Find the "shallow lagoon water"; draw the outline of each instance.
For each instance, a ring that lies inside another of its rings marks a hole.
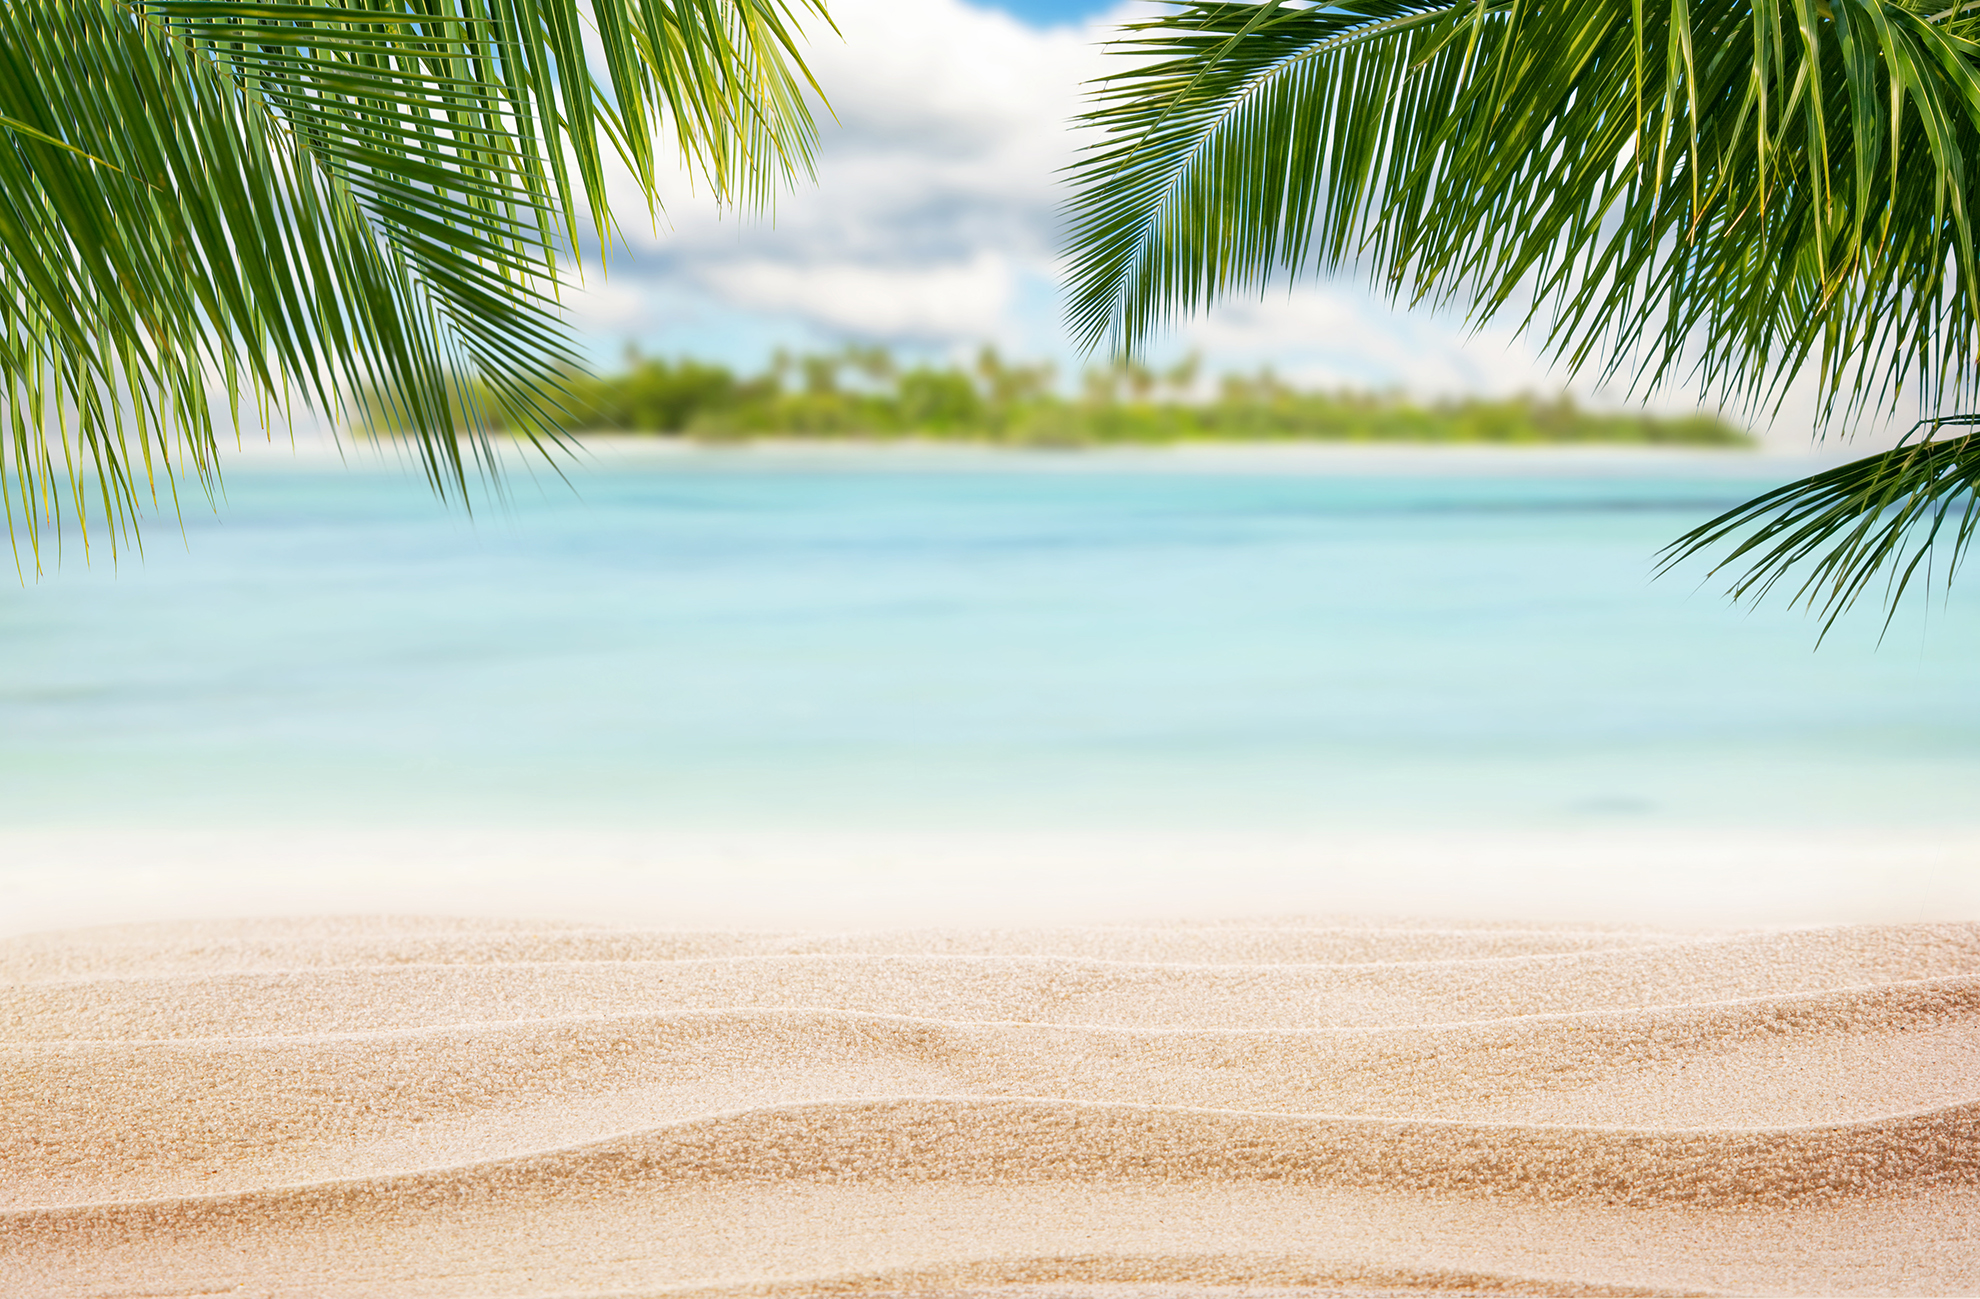
[[[507,506],[448,511],[402,468],[264,453],[234,465],[220,512],[151,522],[142,561],[66,560],[40,582],[0,591],[0,825],[479,825],[705,828],[1416,830],[1446,828],[1970,826],[1980,770],[1980,604],[1970,592],[1911,602],[1881,644],[1877,609],[1851,616],[1818,651],[1815,620],[1783,605],[1735,609],[1695,569],[1652,581],[1655,550],[1685,528],[1808,466],[1756,457],[1634,453],[1037,454],[838,449],[609,452],[556,479],[513,477]]]

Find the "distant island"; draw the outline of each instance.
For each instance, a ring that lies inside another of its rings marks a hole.
[[[571,426],[591,431],[680,436],[717,442],[758,438],[921,439],[1047,447],[1150,445],[1198,442],[1329,442],[1508,444],[1588,443],[1740,448],[1756,445],[1751,435],[1709,414],[1673,417],[1588,411],[1567,398],[1466,399],[1422,405],[1392,395],[1298,390],[1271,373],[1223,376],[1212,399],[1203,399],[1195,359],[1161,372],[1132,364],[1088,369],[1076,397],[1059,392],[1050,365],[1009,363],[985,347],[972,367],[901,364],[883,348],[848,347],[837,352],[794,356],[780,351],[762,374],[742,378],[723,366],[698,361],[645,358],[629,350],[626,367],[613,375],[569,375]]]

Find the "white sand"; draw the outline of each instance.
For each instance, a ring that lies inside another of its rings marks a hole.
[[[248,825],[220,830],[136,828],[0,829],[0,936],[124,921],[277,915],[369,913],[534,916],[708,929],[1093,924],[1221,920],[1263,915],[1436,915],[1501,921],[1600,922],[1678,927],[1980,919],[1980,828],[1746,830],[1622,827],[1543,831],[1452,829],[1376,834],[1305,831],[721,831],[388,827],[357,829]]]
[[[1531,1293],[1958,1294],[1980,1293],[1980,925],[1889,924],[1695,933],[1627,926],[1244,924],[815,933],[695,932],[463,920],[317,919],[125,925],[0,940],[0,1293],[11,1295],[504,1296],[929,1293],[1136,1299],[1205,1294]]]

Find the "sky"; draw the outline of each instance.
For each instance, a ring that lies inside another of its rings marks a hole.
[[[962,356],[989,342],[1015,358],[1053,361],[1068,384],[1083,364],[1061,322],[1059,206],[1067,194],[1057,173],[1075,157],[1082,87],[1107,67],[1106,43],[1121,22],[1153,6],[1042,0],[830,0],[839,35],[814,28],[806,57],[830,104],[822,112],[816,179],[782,195],[771,217],[725,213],[679,175],[663,184],[664,214],[653,224],[629,177],[616,181],[614,202],[626,241],[586,265],[582,289],[569,297],[572,319],[595,365],[614,369],[632,344],[648,355],[692,355],[753,372],[779,347],[816,351],[849,342],[879,343],[932,356]],[[1265,366],[1304,386],[1403,391],[1418,398],[1569,391],[1595,405],[1624,405],[1629,394],[1569,381],[1508,327],[1472,331],[1454,314],[1396,308],[1352,279],[1307,281],[1227,301],[1160,338],[1151,359],[1162,363],[1200,352],[1207,376]],[[1807,446],[1807,428],[1790,414],[1767,440],[1783,449]],[[1657,409],[1695,410],[1695,392],[1652,394]]]

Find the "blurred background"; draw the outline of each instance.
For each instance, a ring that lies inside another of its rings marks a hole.
[[[67,535],[18,586],[0,587],[0,884],[11,929],[166,915],[413,908],[719,923],[1242,914],[1344,910],[1714,923],[1969,915],[1979,897],[1980,605],[1961,587],[1910,601],[1890,623],[1869,603],[1831,631],[1784,601],[1734,608],[1697,566],[1655,579],[1656,552],[1689,527],[1843,452],[1814,447],[1794,404],[1754,429],[1760,448],[1216,443],[1064,449],[598,438],[555,467],[521,456],[471,513],[441,506],[393,449],[301,429],[230,456],[220,498],[162,507],[135,551]],[[811,60],[830,97],[817,176],[762,220],[719,213],[679,181],[651,229],[634,219],[571,290],[573,321],[602,372],[636,352],[757,372],[785,353],[884,346],[910,364],[961,365],[987,344],[1078,387],[1055,287],[1057,172],[1073,155],[1081,83],[1105,72],[1105,36],[1133,7],[840,0]],[[1627,397],[1552,373],[1523,341],[1434,312],[1401,312],[1352,283],[1316,282],[1221,308],[1177,331],[1150,363],[1275,375],[1304,389],[1385,392],[1420,404],[1568,391],[1589,411],[1623,410]],[[1684,417],[1696,400],[1663,391],[1651,409]]]

